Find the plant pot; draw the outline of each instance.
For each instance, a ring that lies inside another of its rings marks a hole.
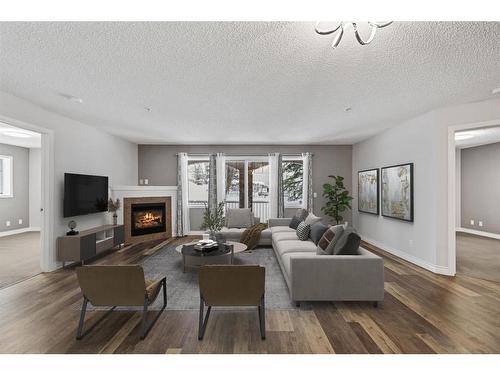
[[[118,216],[115,212],[113,215],[113,225],[117,225],[117,220]]]

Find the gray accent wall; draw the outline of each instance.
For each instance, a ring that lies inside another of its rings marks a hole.
[[[313,198],[313,211],[317,216],[322,216],[321,208],[325,202],[322,196],[322,185],[329,180],[328,175],[343,175],[348,190],[353,194],[352,187],[352,146],[348,145],[309,146],[303,145],[220,145],[214,146],[192,145],[138,145],[138,179],[149,179],[149,185],[160,185],[172,186],[176,185],[177,153],[184,152],[197,154],[223,152],[229,155],[254,155],[258,154],[265,155],[272,152],[291,153],[299,154],[303,152],[313,152],[313,192],[317,192],[317,198]],[[201,209],[191,216],[191,226],[193,230],[200,226]],[[351,212],[346,212],[344,216],[345,220],[351,222]],[[295,209],[287,209],[284,216],[291,216]]]
[[[23,228],[29,227],[29,149],[27,148],[3,144],[0,144],[0,155],[12,156],[13,160],[13,197],[4,198],[0,198],[0,232],[8,231]],[[10,227],[5,223],[10,220]],[[19,220],[22,220],[22,224],[19,224]]]
[[[500,234],[500,142],[487,145],[462,149],[461,154],[461,226],[465,228]],[[482,221],[483,227],[479,227],[479,221]],[[470,220],[474,220],[474,225],[470,224]]]

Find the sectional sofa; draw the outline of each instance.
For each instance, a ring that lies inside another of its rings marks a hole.
[[[298,305],[302,301],[371,301],[376,303],[384,300],[384,272],[383,259],[365,249],[360,247],[357,255],[317,255],[317,245],[310,239],[305,241],[299,240],[296,234],[296,230],[289,227],[292,218],[277,218],[268,220],[269,227],[261,233],[259,246],[272,246],[289,289],[291,299]],[[241,234],[248,224],[255,223],[255,218],[245,218],[248,213],[241,210],[231,210],[228,219],[227,227],[223,228],[221,232],[226,240],[239,241]]]

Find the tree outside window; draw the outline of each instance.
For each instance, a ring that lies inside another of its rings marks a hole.
[[[206,203],[208,203],[208,194],[209,172],[209,161],[205,160],[188,160],[188,195],[189,205],[194,206],[202,206]]]
[[[283,177],[283,181],[284,199],[285,207],[293,208],[294,207],[302,207],[303,199],[303,164],[302,160],[288,160],[282,162]]]

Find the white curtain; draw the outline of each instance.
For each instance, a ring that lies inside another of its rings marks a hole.
[[[224,153],[217,153],[216,158],[216,170],[217,202],[219,203],[225,201],[225,193],[226,189],[225,184],[226,183],[225,178],[226,178],[225,173],[226,169],[225,167],[226,157]]]
[[[177,183],[178,186],[177,191],[177,236],[181,237],[187,235],[190,230],[189,217],[188,194],[188,157],[187,153],[178,153],[178,160]]]
[[[313,209],[313,203],[312,180],[312,153],[302,153],[303,165],[303,207],[311,213]]]
[[[269,218],[278,218],[279,194],[279,175],[280,167],[279,169],[280,159],[280,153],[269,153],[269,175],[270,183],[269,192],[270,204],[268,205],[269,209]]]

